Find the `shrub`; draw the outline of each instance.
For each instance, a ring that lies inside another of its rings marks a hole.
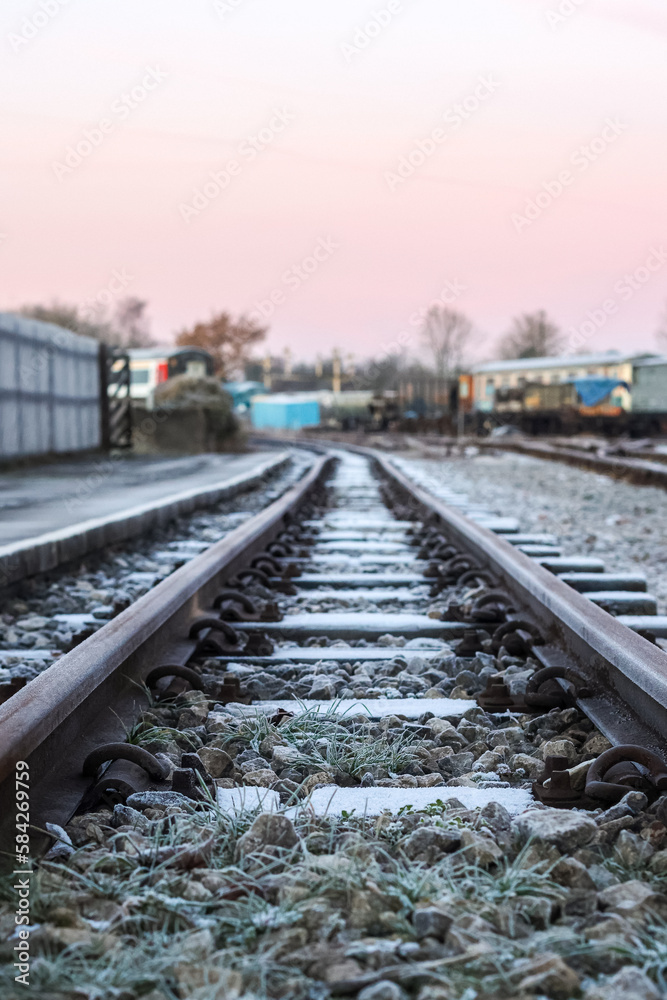
[[[184,375],[178,375],[157,386],[154,395],[154,406],[166,412],[179,410],[200,411],[205,415],[207,435],[212,437],[219,445],[238,435],[239,425],[233,410],[232,398],[223,390],[219,382],[213,377],[201,378]]]

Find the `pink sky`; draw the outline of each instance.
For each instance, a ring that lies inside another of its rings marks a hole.
[[[667,298],[667,201],[664,190],[667,162],[667,17],[662,0],[267,0],[94,0],[4,0],[0,13],[3,151],[0,160],[0,309],[58,299],[82,303],[114,286],[113,272],[125,273],[124,293],[149,298],[154,335],[168,342],[177,330],[217,310],[250,311],[275,296],[269,346],[311,358],[335,347],[366,357],[402,340],[418,350],[417,312],[438,298],[449,282],[460,289],[455,302],[479,327],[476,356],[493,357],[493,344],[515,314],[544,307],[565,329],[578,328],[609,299],[618,306],[588,338],[586,349],[655,348],[654,333]],[[74,170],[61,169],[68,148],[82,142],[105,118],[107,133]],[[224,192],[213,185],[198,203],[194,192],[232,161],[237,164]],[[150,87],[131,109],[122,99],[151,70]],[[246,140],[264,129],[268,143],[253,157]],[[654,248],[651,266],[627,286],[624,276],[644,266]],[[402,156],[414,161],[405,178],[396,178]],[[526,204],[539,200],[526,221]],[[465,102],[466,121],[455,108]]]

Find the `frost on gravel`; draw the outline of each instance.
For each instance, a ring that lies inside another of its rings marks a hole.
[[[73,818],[64,830],[51,826],[54,849],[31,877],[30,988],[24,995],[82,1000],[318,1000],[337,995],[376,1000],[655,1000],[665,996],[667,896],[664,892],[667,863],[667,797],[648,807],[645,797],[633,791],[613,810],[585,813],[539,808],[515,817],[499,795],[462,788],[419,807],[417,789],[401,790],[398,814],[357,809],[351,797],[344,808],[316,816],[312,801],[331,792],[324,787],[297,808],[266,807],[265,790],[242,789],[245,803],[225,792],[199,803],[173,792],[132,795],[126,805],[102,806]],[[15,899],[0,903],[0,994],[14,998]],[[398,801],[399,791],[381,790]]]
[[[667,958],[667,795],[652,801],[633,789],[615,806],[586,811],[543,808],[530,797],[531,779],[543,773],[547,755],[564,755],[578,780],[608,742],[576,708],[554,709],[541,715],[488,715],[473,699],[497,670],[519,692],[538,663],[493,651],[488,637],[475,657],[458,657],[449,644],[386,634],[373,643],[314,638],[305,642],[316,662],[288,662],[295,645],[285,643],[261,666],[227,663],[224,669],[238,678],[242,695],[265,700],[288,699],[290,714],[219,704],[214,695],[222,664],[211,658],[192,665],[201,673],[203,689],[152,703],[127,738],[200,779],[190,798],[172,790],[140,792],[114,807],[102,801],[71,820],[63,831],[51,825],[54,847],[32,879],[31,982],[37,996],[83,1000],[325,1000],[331,995],[376,1000],[650,1000],[665,996]],[[13,995],[14,897],[0,911],[0,993]],[[364,660],[371,647],[381,656]]]
[[[425,476],[431,491],[458,492],[472,503],[481,505],[500,515],[513,514],[520,522],[522,531],[549,532],[557,535],[565,555],[589,555],[603,559],[608,571],[640,571],[646,574],[649,591],[658,597],[660,614],[667,613],[667,492],[657,488],[632,485],[590,472],[531,457],[502,453],[433,460],[417,458],[401,459],[401,468]]]

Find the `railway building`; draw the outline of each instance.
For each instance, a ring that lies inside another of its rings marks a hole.
[[[667,358],[645,352],[624,353],[609,351],[596,354],[493,361],[478,365],[460,379],[459,391],[463,409],[471,415],[474,428],[479,431],[489,430],[496,424],[511,424],[528,433],[575,433],[585,431],[610,435],[642,436],[667,433]]]
[[[472,367],[474,408],[479,411],[494,411],[498,392],[509,389],[522,389],[529,385],[553,385],[589,377],[616,379],[632,388],[636,366],[657,356],[644,352],[621,353],[614,350],[595,354],[554,357],[528,358],[488,362]],[[628,411],[632,408],[631,391],[624,395],[619,395],[619,405]]]

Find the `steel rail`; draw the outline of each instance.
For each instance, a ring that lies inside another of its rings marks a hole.
[[[384,456],[368,449],[354,449],[373,458],[377,469],[415,505],[421,516],[436,518],[452,542],[472,555],[498,577],[500,584],[532,618],[545,640],[545,645],[534,647],[534,655],[546,665],[576,666],[586,679],[592,696],[578,700],[579,706],[613,744],[640,744],[664,757],[667,752],[667,653],[630,629],[499,536],[470,520],[414,484]]]
[[[47,818],[51,823],[67,823],[90,784],[80,769],[88,753],[103,743],[122,740],[148,703],[143,681],[152,670],[164,663],[185,664],[195,649],[196,641],[187,637],[192,620],[208,611],[224,582],[271,542],[287,525],[290,515],[324,477],[333,460],[329,455],[318,457],[310,471],[280,499],[179,569],[0,706],[0,834],[12,828],[14,820],[14,774],[17,761],[26,761],[30,766],[31,825],[43,829]]]
[[[323,441],[318,446],[350,451],[373,460],[379,473],[397,488],[422,520],[436,518],[452,543],[474,557],[485,569],[490,570],[521,610],[521,618],[531,618],[546,642],[533,648],[533,655],[543,666],[575,667],[584,678],[590,695],[576,700],[579,707],[612,743],[642,745],[665,759],[667,755],[667,653],[605,611],[500,536],[466,517],[415,484],[382,453],[362,446]],[[309,448],[312,443],[305,440],[302,445]]]
[[[525,441],[518,442],[506,441],[482,441],[474,441],[477,446],[485,450],[500,450],[563,463],[604,474],[637,485],[648,485],[667,488],[667,467],[659,461],[641,458],[591,454],[581,450],[548,443]]]

